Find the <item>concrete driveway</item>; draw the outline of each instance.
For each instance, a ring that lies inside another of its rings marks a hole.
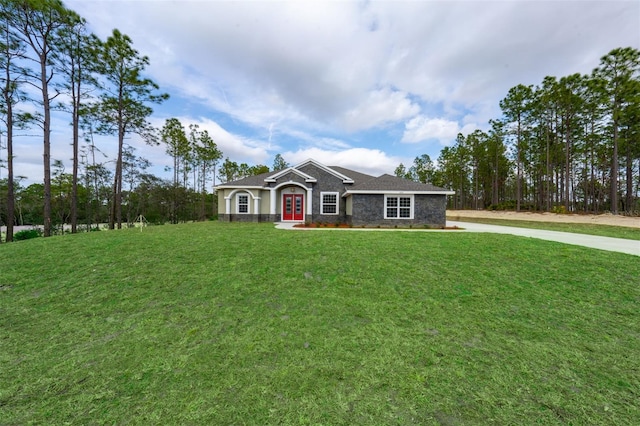
[[[447,226],[450,227],[456,226],[463,229],[456,231],[422,230],[412,229],[358,228],[298,228],[294,227],[295,223],[277,222],[276,227],[280,229],[317,231],[328,230],[332,230],[339,231],[343,230],[354,231],[396,231],[419,232],[481,232],[506,234],[552,241],[568,244],[640,256],[640,241],[563,232],[484,224],[476,223],[452,221],[447,220]]]
[[[590,235],[573,233],[523,228],[475,223],[451,221],[447,221],[447,226],[455,226],[465,229],[460,232],[476,232],[499,233],[540,239],[604,250],[624,253],[633,255],[640,256],[640,241]]]

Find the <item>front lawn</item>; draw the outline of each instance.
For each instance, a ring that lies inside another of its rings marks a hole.
[[[640,416],[640,262],[633,256],[513,236],[448,232],[282,231],[269,224],[235,224],[210,222],[35,239],[0,246],[0,424],[342,424],[376,425],[387,424],[634,424]]]

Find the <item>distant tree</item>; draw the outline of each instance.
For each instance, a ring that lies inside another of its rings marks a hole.
[[[264,165],[254,165],[249,168],[249,176],[256,175],[258,175],[269,172],[269,170],[268,166]]]
[[[172,215],[168,208],[173,196],[173,184],[169,181],[164,181],[153,175],[142,172],[139,176],[139,181],[133,192],[129,194],[129,200],[132,206],[138,213],[143,215],[148,222],[162,224],[173,220]]]
[[[44,220],[42,207],[44,199],[44,185],[40,183],[34,183],[22,190],[18,201],[19,209],[22,213],[22,219],[21,224],[35,225],[43,223]]]
[[[184,163],[183,160],[187,155],[190,148],[189,140],[186,134],[185,129],[181,122],[176,118],[171,118],[166,120],[164,125],[160,132],[162,142],[166,145],[166,153],[172,157],[173,161],[173,182],[174,186],[178,186],[181,168]]]
[[[203,172],[203,181],[206,185],[208,171],[211,170],[214,188],[215,186],[215,177],[216,167],[223,154],[206,130],[205,130],[199,135],[198,146],[198,157],[201,161]]]
[[[138,184],[141,182],[141,177],[152,164],[149,160],[141,156],[136,155],[134,146],[125,145],[123,153],[123,182],[127,183],[126,200],[126,220],[128,224],[135,222],[136,218],[143,212],[136,209],[135,203],[131,202],[130,198]]]
[[[438,164],[438,168],[435,175],[434,183],[438,186],[451,190],[456,189],[455,180],[455,172],[456,166],[454,156],[453,147],[445,146],[440,152],[437,162]],[[459,208],[458,203],[458,193],[456,196],[449,198],[449,207],[455,209]]]
[[[411,174],[406,168],[403,163],[400,163],[396,168],[393,174],[397,177],[408,179],[412,179],[413,178]]]
[[[209,135],[207,131],[199,131],[198,126],[192,124],[190,127],[191,146],[194,151],[194,156],[196,165],[199,170],[200,178],[199,180],[200,184],[201,203],[200,204],[200,220],[204,220],[206,216],[205,210],[206,190],[210,169],[214,180],[213,185],[215,188],[215,173],[217,164],[222,156],[222,152],[218,149],[217,145]],[[212,213],[215,214],[215,209]]]
[[[66,223],[68,223],[71,211],[72,181],[72,175],[65,173],[65,167],[61,160],[54,160],[52,165],[53,169],[52,178],[52,200],[53,224],[60,227],[59,232],[63,233],[62,226]]]
[[[237,163],[232,161],[228,158],[225,158],[225,160],[221,166],[219,170],[219,177],[221,181],[225,183],[233,181],[239,178],[240,174],[240,169]]]
[[[512,130],[516,137],[515,144],[516,180],[516,211],[520,211],[522,196],[523,162],[523,153],[526,147],[523,146],[525,129],[528,124],[528,118],[531,111],[531,104],[533,100],[533,93],[532,86],[527,86],[520,84],[510,89],[506,97],[500,101],[500,106],[507,122],[512,124]]]
[[[238,167],[238,171],[236,179],[241,179],[251,175],[250,166],[246,163],[240,163]]]
[[[284,160],[284,159],[280,153],[279,153],[275,156],[272,170],[274,171],[278,171],[283,170],[291,166]]]
[[[154,103],[160,103],[168,98],[167,94],[155,94],[159,88],[157,84],[141,75],[145,68],[149,63],[148,57],[140,55],[132,46],[132,40],[116,29],[106,41],[98,52],[98,72],[105,79],[104,91],[100,98],[99,102],[95,104],[92,112],[99,122],[98,131],[105,134],[117,134],[118,140],[118,151],[115,170],[112,196],[113,200],[109,222],[109,228],[122,227],[122,194],[124,139],[127,134],[134,133],[140,135],[149,143],[155,143],[155,133],[153,128],[146,118],[152,114],[152,108],[147,104]]]
[[[593,75],[600,83],[600,87],[605,99],[605,108],[610,118],[610,124],[613,132],[611,155],[611,187],[610,191],[611,205],[611,213],[618,214],[619,157],[620,129],[625,109],[629,105],[638,104],[637,88],[640,71],[640,51],[631,47],[614,49],[606,55],[601,58],[600,66],[594,70]]]
[[[177,223],[178,220],[179,196],[181,192],[179,188],[180,184],[180,173],[181,169],[184,165],[184,160],[187,156],[190,149],[190,143],[182,123],[176,118],[171,118],[166,120],[164,125],[160,132],[162,142],[166,144],[166,152],[173,158],[173,184],[172,195],[170,205],[170,218],[171,223]]]
[[[43,203],[44,237],[51,236],[51,160],[50,156],[51,136],[51,114],[52,102],[58,95],[57,91],[53,95],[50,91],[50,86],[54,76],[54,69],[52,65],[55,58],[53,54],[58,36],[58,30],[67,25],[70,12],[64,6],[60,0],[22,0],[18,1],[2,0],[16,5],[16,13],[12,15],[10,24],[14,27],[23,40],[31,49],[32,54],[25,57],[37,66],[36,70],[29,69],[27,82],[41,93],[41,100],[37,102],[42,111],[37,120],[43,131],[44,195]]]
[[[558,82],[557,89],[557,100],[558,110],[562,124],[562,133],[564,140],[564,195],[563,193],[565,211],[569,211],[573,209],[572,196],[573,173],[574,169],[573,164],[573,159],[576,155],[575,150],[576,148],[575,139],[581,139],[580,134],[584,127],[581,118],[584,107],[584,89],[586,86],[586,81],[584,77],[579,74],[574,74],[566,77],[562,77]]]
[[[480,167],[485,158],[487,141],[488,137],[486,133],[478,129],[477,129],[465,138],[465,148],[469,155],[468,158],[471,169],[471,183],[473,190],[472,203],[474,209],[479,209],[479,202],[482,197],[480,192],[482,178],[480,175]]]
[[[624,157],[626,196],[623,200],[626,214],[631,214],[635,211],[640,211],[640,77],[630,83],[629,94],[630,100],[624,108],[621,119],[621,150]],[[634,194],[634,183],[638,190]]]
[[[109,218],[111,193],[110,184],[113,180],[113,172],[105,167],[103,163],[97,163],[95,160],[90,163],[85,163],[84,177],[85,185],[88,191],[87,198],[87,204],[85,209],[87,217],[85,218],[88,226],[101,223],[107,222]]]
[[[450,207],[457,209],[465,209],[468,205],[468,197],[470,184],[469,177],[469,154],[464,135],[458,134],[454,145],[444,147],[441,151],[438,160],[438,169],[433,173],[434,184],[456,192],[455,196],[450,199]]]
[[[18,11],[14,2],[1,1],[0,6],[0,86],[0,120],[4,123],[6,131],[6,140],[7,158],[6,165],[8,173],[6,184],[6,241],[10,243],[13,239],[13,232],[15,221],[16,192],[13,163],[14,157],[13,150],[14,130],[24,125],[30,115],[17,113],[14,108],[19,102],[24,101],[26,97],[21,87],[24,83],[24,77],[26,70],[18,65],[19,61],[25,56],[25,44],[10,23],[15,21]]]
[[[250,166],[246,163],[239,164],[226,158],[219,170],[219,177],[222,182],[229,182],[247,177],[269,172],[269,168],[264,165],[258,165]]]
[[[498,120],[490,120],[491,129],[488,135],[486,151],[486,169],[490,182],[490,194],[491,192],[490,203],[497,207],[500,201],[504,184],[508,177],[509,173],[509,162],[506,153],[506,148],[504,145],[504,131],[502,122]]]
[[[413,164],[410,168],[408,173],[411,178],[417,182],[426,183],[432,183],[433,181],[435,169],[434,165],[431,159],[428,154],[423,154],[420,156],[415,157]]]
[[[448,202],[455,208],[481,207],[547,210],[598,212],[609,210],[616,213],[622,207],[629,215],[640,209],[640,77],[640,52],[633,48],[617,48],[602,58],[600,66],[589,76],[575,74],[559,78],[547,75],[537,87],[520,85],[513,87],[501,101],[502,117],[489,121],[491,128],[486,133],[478,130],[466,136],[458,135],[454,144],[442,149],[434,173],[434,183],[457,192]],[[396,174],[403,175],[407,170],[398,168]]]
[[[56,58],[56,67],[63,79],[59,87],[69,98],[68,104],[63,104],[62,108],[67,110],[71,113],[72,136],[72,187],[70,220],[72,233],[76,233],[78,217],[78,195],[79,157],[81,114],[91,91],[95,89],[97,83],[93,74],[96,67],[95,54],[99,45],[98,39],[93,35],[89,35],[85,20],[73,12],[68,12],[68,24],[59,31],[56,41],[57,45]]]
[[[3,177],[0,181],[0,224],[8,224],[7,215],[8,214],[6,205],[8,188],[8,179]],[[22,225],[22,214],[20,202],[19,202],[23,189],[20,184],[20,181],[26,178],[23,176],[16,176],[14,183],[14,189],[16,196],[15,209],[14,211],[15,221],[17,225]]]

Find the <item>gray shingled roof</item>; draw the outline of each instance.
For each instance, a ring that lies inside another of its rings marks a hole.
[[[350,192],[355,191],[413,191],[417,192],[436,191],[448,191],[444,189],[430,184],[425,184],[394,176],[387,174],[382,175],[382,176],[368,180],[360,184],[357,184],[347,190]]]
[[[429,184],[425,184],[386,174],[376,177],[349,169],[337,166],[328,166],[333,170],[350,178],[354,181],[354,185],[347,188],[347,192],[358,191],[374,191],[378,192],[389,191],[403,191],[414,192],[441,191],[445,192],[448,190]],[[248,177],[238,180],[226,183],[218,186],[251,187],[265,187],[265,179],[281,171],[273,171],[262,174]]]
[[[375,177],[370,175],[359,172],[349,169],[338,166],[327,166],[337,172],[342,174],[350,178],[354,181],[354,185],[356,185],[375,178]]]
[[[265,186],[265,179],[280,172],[281,170],[277,171],[272,171],[258,175],[252,176],[218,185],[221,186],[237,186],[248,187]],[[349,169],[337,166],[327,166],[331,169],[352,179],[355,185],[375,178],[374,176],[369,175]]]
[[[218,186],[234,186],[253,187],[257,187],[257,186],[261,187],[265,186],[264,180],[270,176],[275,174],[280,171],[273,171],[251,176],[241,179],[235,181],[227,182]]]

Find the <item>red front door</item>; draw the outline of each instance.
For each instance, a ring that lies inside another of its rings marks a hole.
[[[304,198],[303,194],[283,194],[282,221],[304,221]]]

